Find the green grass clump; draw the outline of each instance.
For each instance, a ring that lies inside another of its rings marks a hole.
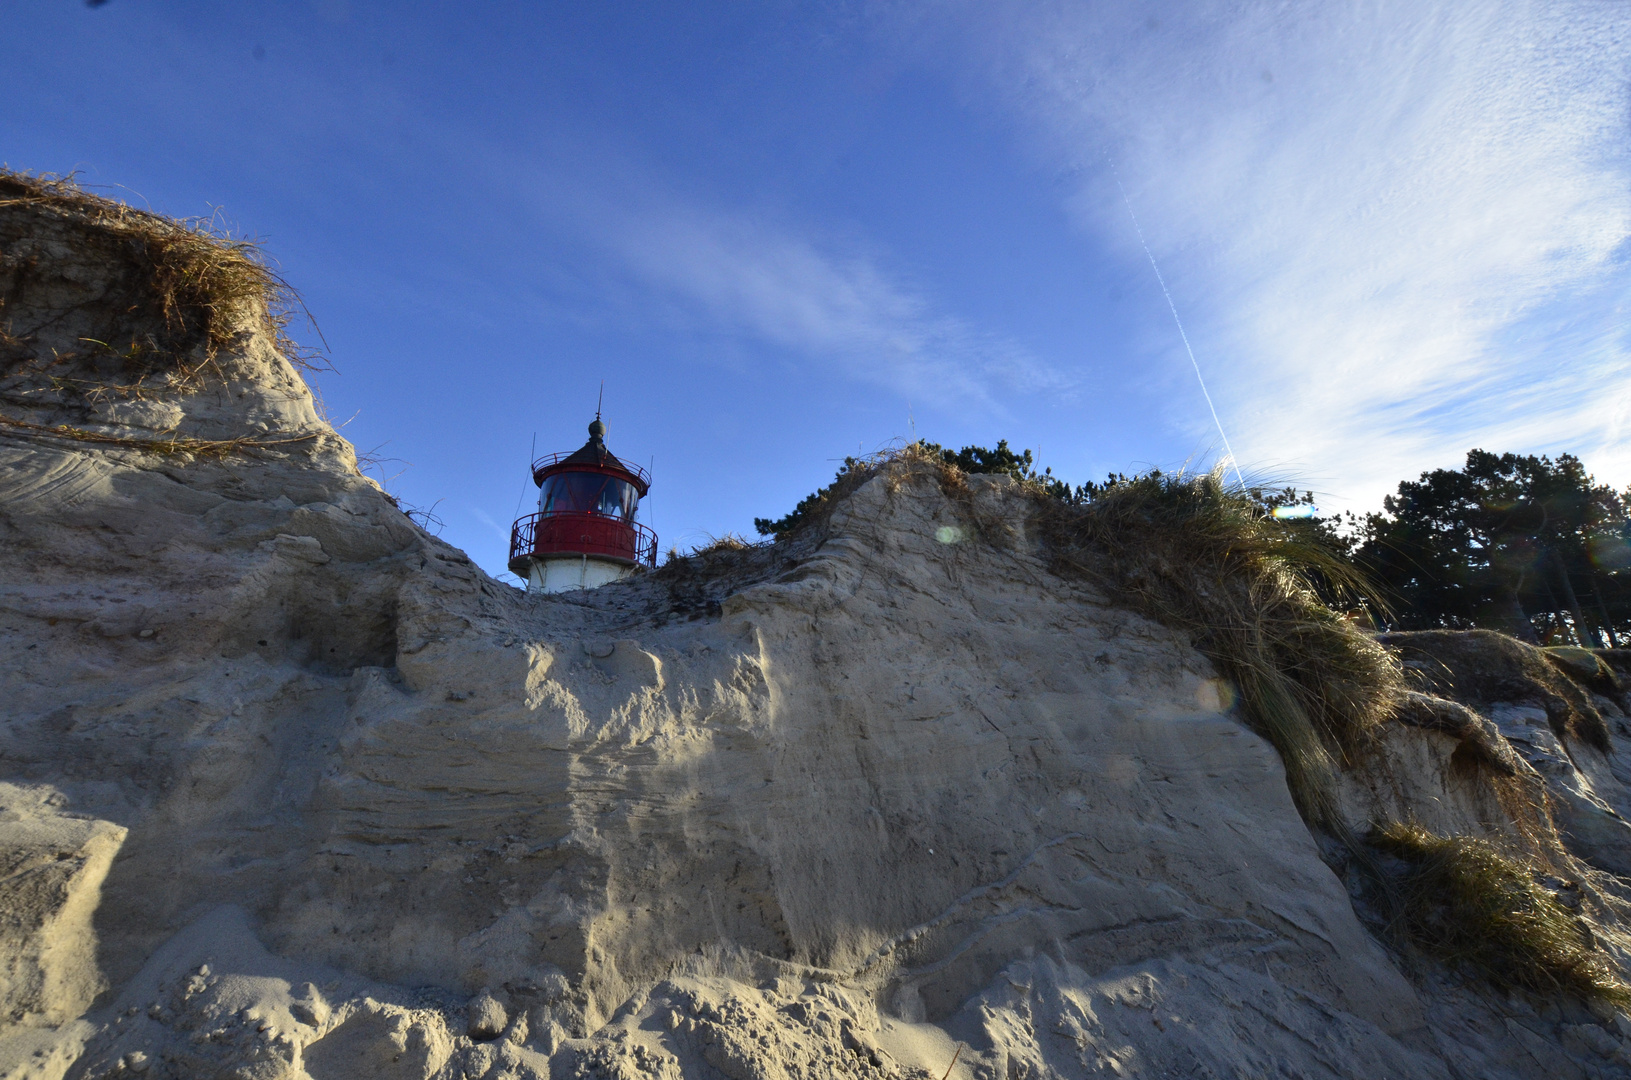
[[[1405,688],[1398,660],[1321,600],[1315,582],[1328,595],[1359,597],[1370,592],[1359,571],[1338,551],[1272,517],[1249,491],[1228,486],[1220,470],[1200,475],[1144,474],[1095,488],[1085,499],[1069,501],[1039,493],[1037,517],[1056,572],[1095,581],[1117,598],[1158,621],[1185,632],[1237,687],[1246,721],[1277,748],[1283,760],[1291,793],[1306,821],[1350,841],[1335,802],[1338,763],[1361,752],[1404,697]]]
[[[1403,942],[1454,967],[1466,968],[1504,989],[1521,989],[1544,995],[1565,992],[1584,999],[1597,998],[1622,1007],[1631,1005],[1631,988],[1597,945],[1586,922],[1540,881],[1539,867],[1504,852],[1487,840],[1464,836],[1440,836],[1414,824],[1390,823],[1371,830],[1370,845],[1403,865],[1392,885],[1398,897],[1392,931]]]

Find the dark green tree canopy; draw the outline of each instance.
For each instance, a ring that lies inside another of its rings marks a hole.
[[[1478,626],[1503,630],[1528,640],[1573,640],[1585,645],[1612,644],[1631,627],[1631,527],[1624,496],[1595,481],[1578,458],[1564,453],[1556,459],[1472,450],[1461,470],[1438,469],[1401,483],[1396,494],[1385,499],[1383,511],[1365,517],[1356,554],[1363,568],[1390,593],[1400,626],[1411,628]]]

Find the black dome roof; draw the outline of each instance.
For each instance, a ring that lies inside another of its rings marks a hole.
[[[610,452],[604,441],[606,426],[598,415],[588,428],[589,440],[580,449],[564,457],[557,456],[555,460],[541,467],[537,462],[534,466],[534,480],[539,483],[549,474],[579,466],[587,466],[602,470],[614,470],[625,474],[627,479],[637,487],[641,496],[645,495],[649,487],[650,477],[642,468],[626,464]]]

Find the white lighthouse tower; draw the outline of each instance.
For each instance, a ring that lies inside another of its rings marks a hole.
[[[551,455],[532,462],[533,479],[540,489],[539,512],[517,520],[512,529],[509,569],[528,583],[528,591],[551,593],[598,586],[629,576],[640,566],[655,567],[657,539],[654,533],[634,520],[639,501],[648,493],[651,477],[640,467],[619,461],[604,445],[605,426],[598,413],[588,429],[590,440],[578,451]]]

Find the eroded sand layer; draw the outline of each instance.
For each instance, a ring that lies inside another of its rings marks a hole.
[[[948,492],[933,469],[887,469],[847,498],[825,526],[788,545],[704,560],[581,595],[530,597],[490,580],[462,554],[416,528],[355,466],[351,451],[316,414],[301,378],[252,326],[220,358],[220,381],[182,395],[72,407],[21,376],[4,387],[15,414],[126,440],[110,444],[0,431],[0,660],[7,692],[0,735],[1,1075],[302,1078],[935,1076],[991,1078],[1095,1076],[1518,1077],[1627,1075],[1621,1018],[1560,1004],[1549,1013],[1429,974],[1412,983],[1369,932],[1293,806],[1278,756],[1228,708],[1210,664],[1181,637],[1050,573],[1024,528],[1025,500],[1003,479]],[[1455,736],[1404,726],[1390,733],[1383,772],[1349,780],[1351,816],[1418,810],[1457,832],[1501,827],[1500,808],[1452,767]],[[1494,718],[1573,798],[1579,832],[1607,870],[1630,847],[1619,763],[1585,748],[1548,744],[1524,713]],[[216,440],[248,432],[271,445],[214,461],[135,448],[162,432]],[[36,308],[66,307],[97,266],[63,257],[62,275],[29,293]],[[32,224],[39,251],[74,252],[70,226]]]

